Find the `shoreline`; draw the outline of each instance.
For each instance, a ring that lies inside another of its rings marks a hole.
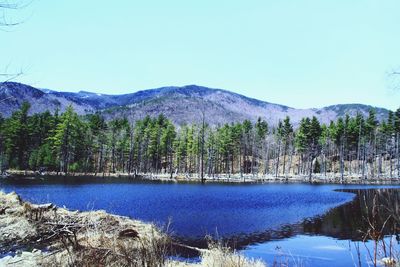
[[[204,177],[204,184],[271,184],[275,183],[294,184],[298,183],[317,184],[338,184],[361,185],[400,185],[400,178],[381,178],[365,179],[355,176],[345,176],[343,182],[339,176],[332,175],[326,176],[318,175],[314,175],[310,181],[308,176],[289,175],[285,177],[283,176],[260,176],[246,175],[241,177],[236,175],[223,175],[212,177]],[[147,181],[175,183],[192,183],[197,184],[202,183],[201,179],[196,175],[173,175],[172,180],[169,174],[137,174],[139,175],[124,173],[64,173],[48,172],[42,173],[31,171],[8,170],[6,176],[0,176],[0,181],[14,180],[21,178],[25,180],[29,180],[36,181],[45,180],[49,178],[60,179],[71,178],[93,180],[101,182],[116,181]]]
[[[51,203],[41,204],[35,204],[22,200],[20,196],[13,192],[6,194],[0,190],[0,266],[87,266],[155,266],[178,267],[223,266],[226,262],[230,262],[229,267],[247,267],[254,266],[265,267],[265,263],[259,260],[246,257],[234,250],[233,251],[217,243],[210,243],[206,250],[177,243],[167,234],[168,228],[164,232],[151,223],[147,223],[124,216],[110,214],[102,210],[90,211],[74,211],[58,207]],[[186,261],[182,258],[173,257],[177,248],[197,252],[199,256],[199,261],[194,263]]]
[[[107,225],[110,221],[112,226],[115,226],[112,218],[116,219],[120,225],[121,221],[127,220],[125,225],[132,225],[131,229],[142,225],[151,227],[152,231],[156,231],[159,233],[153,225],[118,215],[112,215],[102,211],[93,211],[83,212],[73,211],[56,207],[50,203],[38,205],[23,201],[17,194],[13,193],[5,194],[0,191],[0,249],[4,243],[1,239],[10,234],[9,228],[4,228],[4,220],[8,219],[2,215],[13,216],[17,214],[18,220],[23,220],[22,225],[26,221],[30,221],[34,223],[32,229],[35,229],[35,224],[39,222],[31,214],[33,209],[46,209],[45,215],[38,215],[46,217],[51,216],[55,207],[61,218],[71,216],[79,219],[76,223],[83,225],[81,220],[86,217],[85,222],[99,224],[103,229],[107,230]],[[18,247],[13,246],[18,252],[5,257],[3,252],[3,256],[0,255],[0,265],[5,264],[5,266],[25,266],[28,261],[30,266],[39,266],[43,263],[43,259],[50,259],[59,263],[68,261],[70,256],[65,250],[59,250],[60,243],[56,244],[51,244],[48,246],[36,247],[29,243]],[[189,250],[196,251],[200,254],[209,253],[210,258],[216,253],[221,253],[221,247],[217,248],[204,248],[195,244],[190,244],[188,245],[180,245],[184,248]],[[189,263],[184,261],[184,258],[170,258],[169,256],[167,264],[163,265],[172,267],[179,266],[204,266],[199,263]],[[87,237],[83,236],[78,237],[80,245],[86,248],[93,249],[100,238],[94,239],[92,233],[91,236],[90,247],[85,242]],[[119,240],[118,233],[128,229],[119,228],[116,232],[114,228],[111,233],[115,237],[114,241]],[[354,199],[331,209],[328,213],[324,214],[324,218],[329,213],[346,205],[354,201]],[[358,195],[353,189],[349,190],[344,189],[343,191]],[[257,243],[264,239],[257,233]],[[139,236],[145,234],[146,231],[138,231]],[[25,265],[15,265],[15,263],[19,263],[24,261]],[[108,221],[105,225],[99,222],[103,220]],[[295,227],[302,224],[294,223],[291,227]],[[181,241],[177,240],[178,245],[186,243]],[[271,238],[270,233],[266,231],[266,236]],[[93,234],[97,235],[102,234],[97,231]],[[96,217],[93,219],[87,220],[91,217]],[[229,244],[225,241],[223,241],[225,245]],[[3,210],[4,206],[9,208]],[[31,231],[24,231],[29,234]],[[10,206],[10,202],[15,204]],[[19,229],[14,228],[14,232]],[[133,240],[128,240],[128,242],[135,241]],[[106,247],[107,251],[111,249]],[[33,208],[28,210],[27,207]],[[29,238],[25,237],[25,239],[30,240]],[[110,234],[106,232],[106,236]],[[105,249],[103,245],[101,249]],[[228,254],[232,256],[236,254]],[[40,261],[40,264],[35,264]],[[294,228],[290,231],[296,230]],[[28,251],[25,250],[30,247]]]
[[[76,263],[91,263],[91,257],[99,259],[100,255],[105,264],[113,260],[115,256],[121,254],[123,250],[132,248],[133,255],[140,249],[150,253],[154,253],[152,245],[154,243],[166,246],[169,237],[152,224],[122,216],[109,214],[102,210],[80,212],[58,207],[51,203],[43,204],[33,204],[23,200],[14,192],[7,194],[0,191],[0,265],[11,266],[43,266],[55,265],[66,266]],[[146,260],[166,261],[166,259],[161,259],[166,250]],[[121,259],[121,265],[125,259]]]

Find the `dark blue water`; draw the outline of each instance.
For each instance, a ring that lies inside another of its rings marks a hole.
[[[264,185],[214,185],[180,184],[119,183],[112,184],[66,184],[7,185],[2,187],[6,192],[15,191],[25,199],[37,203],[52,202],[60,206],[65,206],[70,209],[84,210],[103,209],[109,212],[160,224],[166,223],[170,217],[172,221],[172,229],[176,235],[191,237],[203,237],[207,234],[217,234],[224,236],[253,233],[277,228],[283,225],[297,222],[307,217],[312,217],[325,212],[331,208],[351,200],[354,196],[353,194],[333,191],[334,186],[315,186],[302,184],[290,185],[280,185],[276,184]]]
[[[15,191],[25,199],[35,203],[51,202],[70,209],[85,210],[93,210],[102,209],[115,214],[122,215],[163,225],[171,218],[173,234],[188,239],[197,239],[202,238],[207,234],[227,238],[237,236],[248,236],[245,253],[251,256],[260,257],[269,262],[276,257],[271,249],[274,245],[273,237],[267,242],[263,233],[277,231],[281,233],[283,227],[301,222],[306,218],[311,218],[322,215],[331,209],[353,200],[355,195],[351,193],[333,191],[339,188],[359,188],[363,186],[319,185],[299,184],[234,185],[218,185],[148,183],[84,183],[62,184],[36,183],[31,184],[21,183],[17,184],[1,184],[0,188],[6,192]],[[307,243],[307,239],[299,240],[288,234],[287,247],[298,247],[300,253],[304,252],[301,242]],[[331,239],[325,239],[328,245],[323,246],[324,242],[320,240],[321,246],[330,249],[335,253],[339,252],[329,243]],[[316,257],[317,261],[312,261],[314,266],[323,266],[327,262],[317,263],[325,257]],[[262,236],[261,241],[257,240],[257,236]],[[330,259],[336,260],[335,254]],[[326,250],[323,255],[327,255]]]

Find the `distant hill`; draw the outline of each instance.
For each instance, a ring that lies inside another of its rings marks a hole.
[[[54,112],[57,108],[63,111],[71,104],[79,114],[83,114],[94,111],[92,106],[82,101],[77,101],[77,95],[66,93],[61,93],[50,91],[48,93],[33,87],[23,84],[11,82],[0,83],[0,113],[5,117],[9,116],[16,110],[20,108],[21,104],[25,101],[29,102],[31,105],[30,113],[42,112],[48,110]]]
[[[282,105],[262,101],[225,90],[192,85],[180,87],[167,87],[138,91],[134,93],[119,95],[100,94],[83,91],[76,93],[58,91],[46,89],[38,89],[24,84],[12,82],[0,83],[0,112],[4,117],[8,117],[26,101],[31,103],[31,113],[41,112],[48,110],[54,112],[57,108],[62,112],[71,104],[80,115],[96,112],[102,112],[107,119],[126,116],[131,122],[148,115],[155,116],[162,113],[179,125],[186,123],[200,122],[202,109],[205,113],[208,123],[215,125],[249,119],[253,121],[260,117],[266,120],[273,125],[288,115],[296,125],[302,117],[316,116],[321,122],[328,123],[346,114],[354,115],[358,112],[366,116],[371,106],[360,104],[340,104],[321,108],[297,109]],[[375,107],[377,112],[378,119],[386,118],[388,113],[387,109]]]

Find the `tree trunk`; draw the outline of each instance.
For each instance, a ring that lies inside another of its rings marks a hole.
[[[366,143],[364,143],[363,148],[363,153],[362,168],[362,178],[365,179],[366,179],[366,175],[365,177],[366,171]]]
[[[287,142],[286,140],[284,144],[283,157],[283,175],[286,176],[286,156],[287,146]]]
[[[275,174],[276,178],[278,177],[279,173],[279,166],[280,152],[281,144],[279,139],[278,146],[277,158],[276,163],[276,169]]]
[[[343,152],[344,148],[342,144],[341,143],[340,150],[340,167],[341,179],[341,183],[343,183],[344,179],[344,161],[343,156],[344,150]]]
[[[288,166],[288,170],[287,172],[289,176],[290,174],[291,169],[292,167],[292,163],[294,151],[294,146],[292,146],[290,150],[290,154]]]
[[[399,141],[400,135],[398,132],[397,134],[396,149],[397,165],[398,179],[400,179],[400,162],[399,147]]]
[[[310,153],[309,158],[309,162],[310,160],[309,165],[309,181],[311,184],[312,180],[313,164],[313,158]]]

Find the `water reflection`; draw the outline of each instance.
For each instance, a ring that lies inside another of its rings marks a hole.
[[[321,217],[318,217],[311,220],[305,220],[301,223],[301,227],[304,233],[308,234],[329,236],[339,239],[346,239],[354,241],[360,241],[373,238],[369,233],[373,228],[377,231],[382,231],[382,235],[395,234],[399,233],[399,216],[400,190],[396,189],[367,189],[365,190],[339,190],[339,191],[356,193],[356,197],[353,201],[333,209]]]
[[[306,218],[302,222],[294,224],[286,225],[276,230],[268,230],[249,234],[237,235],[221,241],[233,248],[242,249],[249,245],[290,238],[299,235],[316,235],[330,237],[341,240],[362,241],[366,241],[370,240],[372,235],[371,228],[373,227],[377,230],[382,230],[382,236],[395,234],[399,242],[398,234],[400,230],[399,226],[400,218],[399,206],[400,200],[400,189],[341,189],[336,191],[353,193],[357,196],[352,201],[332,209],[323,215],[312,218]],[[183,242],[193,246],[206,247],[206,241],[203,239],[179,239]]]
[[[212,184],[208,185],[137,182],[109,179],[84,181],[77,177],[71,177],[65,180],[0,181],[0,187],[7,192],[15,191],[25,199],[37,203],[53,202],[57,205],[79,210],[104,209],[112,213],[154,222],[166,222],[171,216],[173,220],[173,229],[180,241],[186,244],[199,247],[206,247],[205,233],[215,233],[217,228],[219,234],[229,246],[239,249],[248,248],[252,245],[263,244],[273,244],[278,241],[285,242],[284,247],[305,243],[304,238],[300,238],[298,243],[294,242],[301,236],[310,237],[314,241],[322,242],[324,238],[348,240],[362,240],[369,229],[368,221],[380,228],[390,215],[382,233],[398,233],[400,191],[396,189],[342,189],[355,187],[336,185],[284,184],[252,185],[226,185]],[[190,256],[190,252],[183,252],[182,256]],[[341,188],[337,193],[331,190]],[[328,243],[325,248],[335,244]]]

